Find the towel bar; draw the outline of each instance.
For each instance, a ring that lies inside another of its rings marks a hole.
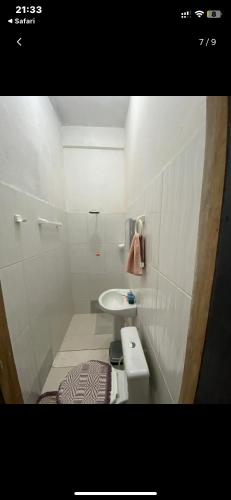
[[[50,225],[56,225],[54,226],[59,227],[63,226],[63,223],[56,221],[52,221],[42,218],[39,217],[38,219],[37,217],[37,221],[39,225],[45,224]]]

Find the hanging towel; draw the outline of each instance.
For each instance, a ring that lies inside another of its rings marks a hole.
[[[128,258],[127,268],[126,271],[131,274],[138,275],[138,276],[143,274],[144,262],[144,237],[138,233],[136,232],[134,235],[131,245],[129,253]]]

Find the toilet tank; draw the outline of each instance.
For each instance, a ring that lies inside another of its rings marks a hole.
[[[138,332],[136,327],[125,327],[121,329],[121,336],[125,370],[127,378],[128,388],[128,403],[143,403],[147,404],[149,401],[149,371],[139,336]]]

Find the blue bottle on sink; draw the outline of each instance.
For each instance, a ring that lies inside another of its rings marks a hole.
[[[135,302],[135,297],[134,293],[130,290],[127,294],[128,303],[130,304],[134,304]]]

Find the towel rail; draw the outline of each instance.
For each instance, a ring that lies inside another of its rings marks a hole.
[[[63,226],[63,223],[62,223],[58,221],[52,221],[42,218],[38,217],[40,218],[37,218],[37,221],[39,225],[47,224],[48,225],[53,225],[57,227],[59,227]]]
[[[143,215],[141,215],[136,218],[135,227],[135,232],[137,233],[142,234],[143,226],[144,220],[145,222],[145,216]],[[138,230],[138,227],[140,223],[140,230]]]

